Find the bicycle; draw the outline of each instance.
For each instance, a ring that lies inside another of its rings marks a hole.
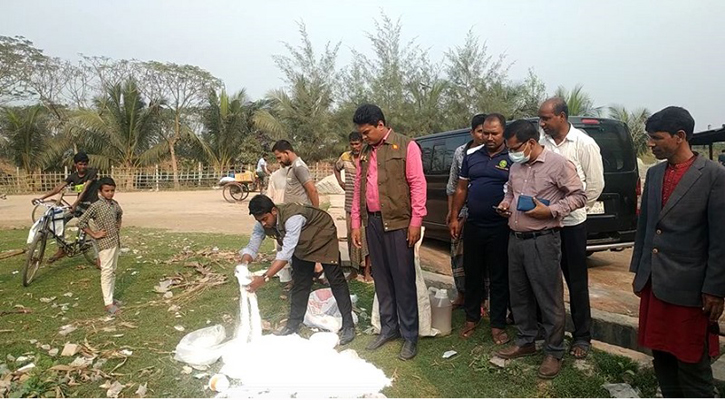
[[[62,196],[56,202],[49,204],[45,202],[35,202],[36,206],[41,205],[45,206],[46,210],[30,229],[27,241],[28,245],[26,263],[23,269],[23,286],[27,287],[34,279],[43,262],[44,253],[48,239],[52,237],[68,257],[73,257],[81,253],[92,266],[98,266],[98,249],[96,243],[91,238],[87,237],[86,233],[79,229],[74,241],[67,242],[64,236],[66,213],[70,210],[70,206],[62,205]]]

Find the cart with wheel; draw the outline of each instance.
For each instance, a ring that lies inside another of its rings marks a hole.
[[[240,202],[244,200],[248,197],[250,191],[255,190],[256,183],[252,172],[246,171],[245,172],[235,173],[233,177],[225,177],[221,179],[219,183],[222,187],[222,193],[225,200],[231,203]]]

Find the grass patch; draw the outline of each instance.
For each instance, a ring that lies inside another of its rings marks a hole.
[[[131,249],[120,257],[117,273],[116,296],[124,303],[122,316],[106,322],[99,282],[99,271],[85,264],[83,258],[63,259],[51,268],[42,269],[30,287],[23,288],[21,281],[22,256],[0,260],[0,312],[14,312],[22,306],[32,311],[28,314],[0,314],[0,363],[13,370],[23,364],[7,361],[6,356],[34,355],[35,366],[24,382],[13,381],[8,396],[42,396],[105,397],[106,390],[99,387],[108,380],[127,384],[120,396],[132,398],[139,384],[148,383],[148,397],[209,397],[213,394],[203,388],[208,380],[181,373],[183,364],[174,361],[172,352],[179,340],[190,331],[221,322],[231,334],[238,314],[238,287],[234,279],[232,254],[247,242],[245,237],[233,235],[174,233],[158,230],[129,228],[123,231],[122,246]],[[358,327],[358,336],[348,347],[356,350],[361,356],[384,370],[395,382],[383,392],[387,397],[609,397],[601,385],[606,382],[629,382],[646,396],[653,396],[657,385],[651,369],[641,369],[629,360],[595,351],[586,362],[589,370],[576,369],[572,358],[566,357],[561,375],[549,383],[535,378],[541,355],[514,361],[504,370],[489,364],[490,354],[499,347],[492,343],[488,326],[483,323],[470,340],[460,340],[456,333],[442,338],[420,339],[418,356],[408,363],[397,360],[401,342],[388,344],[374,353],[363,349],[371,337],[362,333],[370,324],[369,316],[374,292],[373,286],[354,281],[350,283],[351,292],[359,296],[357,305],[362,313]],[[213,272],[227,274],[226,283],[186,296],[178,289],[169,300],[153,290],[161,278],[182,274],[190,280],[199,273],[185,265],[194,261],[207,265]],[[50,356],[44,345],[61,350],[66,342],[86,344],[97,354],[95,362],[102,358],[108,360],[98,368],[101,373],[71,374],[50,370],[53,366],[70,364],[75,357]],[[276,328],[287,316],[289,307],[280,283],[274,280],[258,293],[263,318]],[[27,230],[0,230],[1,250],[23,248]],[[455,311],[453,321],[455,328],[464,323],[463,311]],[[78,328],[66,336],[59,334],[60,327],[71,324]],[[459,354],[446,361],[441,355],[449,349]],[[271,241],[265,241],[263,252],[273,255]],[[178,260],[178,255],[185,251],[194,253],[187,260]],[[123,356],[119,352],[125,349],[133,352],[131,356]],[[302,328],[302,336],[310,335],[312,331]],[[212,373],[221,367],[217,363],[208,372]],[[177,331],[174,326],[184,326],[185,332]],[[175,305],[181,308],[177,312],[169,309]],[[218,254],[210,251],[218,246]],[[56,249],[50,244],[48,252]]]

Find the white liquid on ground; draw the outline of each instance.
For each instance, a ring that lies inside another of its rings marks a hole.
[[[359,358],[354,350],[349,349],[339,353],[322,342],[311,341],[295,335],[285,336],[261,335],[261,318],[258,307],[256,294],[247,292],[245,285],[249,281],[247,277],[238,275],[240,286],[240,301],[241,321],[234,338],[226,344],[222,358],[224,365],[220,372],[235,380],[230,389],[221,393],[216,397],[251,398],[324,398],[373,396],[380,397],[380,391],[391,383],[382,370]]]

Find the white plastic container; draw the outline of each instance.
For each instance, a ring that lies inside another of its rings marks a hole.
[[[431,324],[432,328],[439,330],[441,336],[445,336],[451,333],[452,303],[448,296],[446,289],[438,289],[435,295],[431,299]]]

